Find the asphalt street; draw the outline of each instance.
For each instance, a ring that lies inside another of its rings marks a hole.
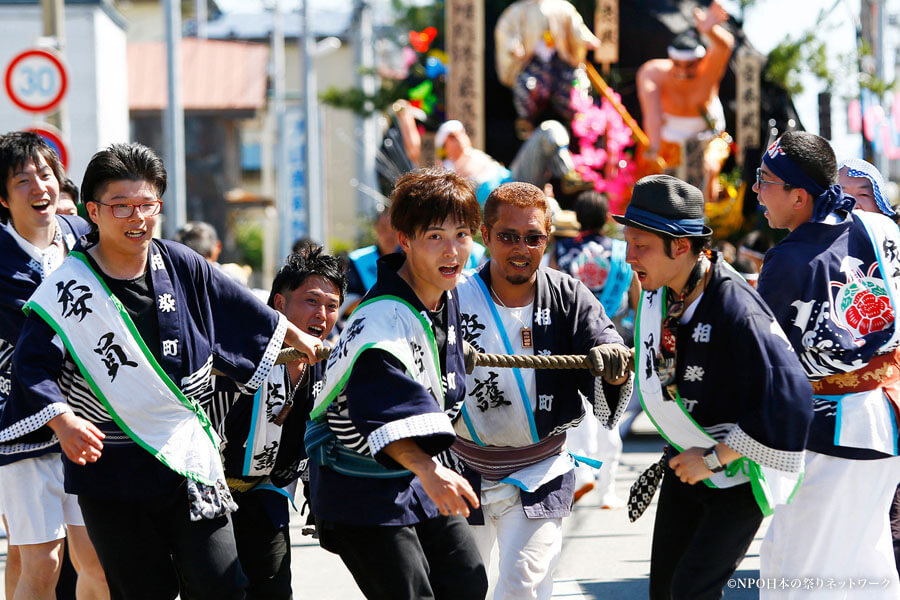
[[[656,503],[635,523],[629,523],[625,509],[603,510],[599,507],[599,495],[592,491],[576,504],[572,516],[564,521],[564,539],[561,559],[555,575],[553,598],[572,600],[635,600],[647,598],[651,536]],[[363,598],[350,575],[337,556],[321,549],[315,540],[300,533],[304,519],[295,513],[291,526],[293,587],[295,600],[359,600]],[[659,457],[662,439],[650,434],[649,423],[640,418],[632,429],[638,432],[625,440],[623,456],[616,483],[618,495],[625,499],[631,484],[645,468]],[[758,577],[758,549],[767,524],[766,520],[735,576],[745,580]],[[729,600],[747,600],[759,597],[755,589],[726,589],[725,598]],[[5,569],[7,544],[5,538],[0,541],[0,570]]]

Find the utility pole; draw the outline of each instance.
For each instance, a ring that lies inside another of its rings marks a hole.
[[[325,245],[324,202],[321,172],[322,167],[317,84],[314,60],[316,52],[316,41],[310,13],[310,0],[302,0],[302,41],[303,55],[301,73],[303,81],[303,110],[306,127],[306,191],[308,211],[308,235],[311,241]]]
[[[867,73],[872,77],[884,81],[884,16],[885,0],[860,0],[860,15],[858,39],[871,49],[872,56],[862,56],[861,46],[858,53],[858,66],[860,73]],[[865,139],[865,128],[863,128],[863,157],[871,162],[883,173],[887,173],[887,165],[886,158],[883,153],[876,155],[873,142]],[[866,108],[865,95],[861,87],[860,92],[860,103],[861,111],[865,114]],[[875,97],[874,101],[880,104],[884,101],[882,97]]]
[[[276,205],[279,217],[279,231],[278,254],[279,260],[289,255],[294,236],[292,213],[294,206],[291,198],[289,165],[286,138],[285,75],[285,42],[283,24],[283,17],[280,0],[274,0],[272,25],[273,77],[273,98],[276,128],[276,148],[274,161],[276,170]]]
[[[179,229],[186,221],[185,147],[184,130],[184,109],[181,84],[181,43],[182,28],[180,0],[164,0],[167,60],[167,81],[168,87],[167,104],[164,116],[164,134],[166,150],[166,158],[165,162],[168,176],[168,189],[163,207],[165,217],[163,231],[165,237],[173,238]]]
[[[364,117],[359,115],[356,119],[357,140],[359,140],[357,157],[356,180],[363,185],[358,185],[357,208],[359,214],[368,215],[374,212],[374,202],[370,195],[362,190],[378,188],[376,172],[377,122],[372,115]],[[354,19],[356,28],[355,59],[357,74],[357,84],[367,97],[374,96],[376,89],[375,77],[373,73],[375,61],[372,7],[369,0],[355,0]]]
[[[207,25],[208,19],[207,4],[207,0],[194,0],[195,4],[196,38],[207,39]]]
[[[64,0],[41,0],[43,36],[52,39],[56,49],[59,53],[65,56],[66,37]],[[65,99],[58,106],[57,111],[47,116],[46,121],[61,131],[65,139],[68,134],[68,117]]]

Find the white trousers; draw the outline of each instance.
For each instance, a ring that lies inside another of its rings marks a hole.
[[[560,557],[562,545],[562,518],[530,519],[526,518],[518,493],[482,506],[486,525],[470,527],[486,568],[489,572],[491,554],[495,540],[499,547],[498,579],[494,591],[494,600],[548,600],[552,597],[553,574]]]
[[[791,504],[777,507],[760,550],[761,599],[793,600],[798,599],[832,600],[857,598],[895,600],[900,597],[900,582],[895,564],[888,513],[900,478],[900,457],[876,460],[851,460],[807,452],[804,478]]]

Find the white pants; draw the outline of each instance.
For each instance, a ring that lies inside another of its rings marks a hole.
[[[760,591],[760,599],[792,600],[876,598],[890,600],[900,599],[900,582],[895,564],[888,514],[900,477],[900,457],[877,460],[851,460],[807,452],[804,478],[791,504],[777,506],[760,551],[760,578],[767,586]],[[780,589],[782,577],[788,582],[800,580],[797,588]],[[777,583],[775,590],[767,583],[774,578]]]
[[[0,467],[0,501],[9,526],[9,542],[13,545],[38,544],[57,540],[66,537],[65,525],[84,525],[77,497],[64,491],[62,462],[60,453],[54,452],[34,458],[25,459]]]
[[[499,546],[499,574],[493,595],[494,600],[548,600],[552,597],[553,574],[560,557],[562,545],[562,518],[528,519],[525,515],[518,493],[482,506],[486,525],[470,527],[488,572],[493,545],[496,540]]]

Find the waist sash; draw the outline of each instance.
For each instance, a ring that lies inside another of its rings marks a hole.
[[[462,459],[470,467],[486,479],[493,481],[499,481],[526,467],[536,464],[550,457],[558,455],[562,452],[566,439],[566,434],[558,434],[544,439],[535,444],[522,447],[511,447],[481,446],[458,437],[451,447],[452,451]]]
[[[635,359],[636,383],[641,403],[646,413],[662,436],[679,452],[691,447],[710,447],[718,442],[694,420],[685,408],[678,392],[674,401],[666,400],[655,366],[656,358],[660,352],[662,315],[665,314],[666,295],[664,288],[655,291],[643,292],[639,306],[635,331]],[[762,513],[767,516],[773,513],[775,504],[788,504],[803,475],[773,470],[743,457],[729,463],[725,471],[713,475],[703,483],[712,488],[727,488],[747,482],[751,483],[754,496]],[[771,486],[766,478],[773,480]]]
[[[332,430],[328,427],[325,412],[343,390],[359,355],[371,348],[386,351],[398,359],[404,366],[408,375],[428,390],[442,408],[444,399],[438,351],[431,326],[425,318],[403,299],[393,296],[380,296],[362,303],[354,312],[343,331],[340,340],[330,354],[323,379],[323,388],[316,396],[304,441],[309,456],[319,464],[346,475],[360,477],[404,477],[411,474],[407,469],[386,469],[370,455],[354,451],[341,444]],[[453,431],[448,418],[447,429]]]
[[[53,328],[62,340],[94,394],[120,428],[134,441],[175,472],[204,485],[225,487],[224,472],[218,450],[219,440],[207,416],[197,402],[185,396],[162,368],[148,348],[122,305],[93,270],[82,252],[72,252],[62,265],[39,286],[23,309],[35,312]]]
[[[370,455],[363,455],[348,448],[339,442],[336,436],[324,420],[308,422],[304,438],[304,442],[309,457],[320,466],[325,466],[340,474],[348,476],[380,479],[387,478],[398,478],[412,475],[411,471],[404,469],[389,469],[379,463]]]

